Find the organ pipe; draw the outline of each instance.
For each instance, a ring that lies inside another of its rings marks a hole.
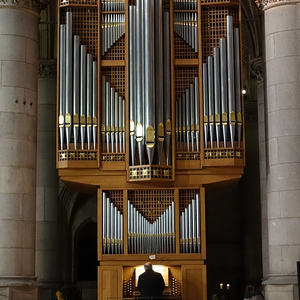
[[[200,208],[199,194],[197,193],[188,205],[183,210],[180,215],[180,249],[181,253],[201,253],[201,243]]]
[[[75,35],[73,41],[73,127],[74,145],[74,149],[77,149],[78,136],[79,124],[79,97],[80,99],[79,91],[79,87],[80,87],[79,83],[80,77],[79,79],[80,58],[80,40],[78,35]]]
[[[106,92],[106,81],[105,76],[102,76],[101,87],[102,96],[101,99],[101,138],[102,152],[105,152],[105,129],[106,131],[105,125],[106,107],[105,108],[106,100],[105,102]]]
[[[65,120],[66,136],[67,148],[69,151],[70,147],[71,130],[72,116],[72,13],[67,11],[66,16],[66,91],[65,114]]]
[[[85,141],[87,121],[86,116],[86,101],[87,97],[86,92],[86,47],[85,45],[81,45],[81,50],[80,57],[81,55],[80,64],[80,129],[81,135],[80,139],[81,143],[81,149],[84,149],[84,145]]]
[[[171,77],[170,66],[171,68],[170,59],[170,16],[168,12],[164,12],[164,34],[163,38],[164,42],[164,100],[165,122],[165,140],[166,150],[165,148],[166,156],[166,164],[169,165],[171,164],[171,133],[172,135],[171,126]]]
[[[64,24],[60,25],[60,77],[59,75],[60,80],[60,84],[59,107],[59,122],[60,144],[60,149],[63,150],[64,142],[64,135],[65,127],[64,129],[65,124],[64,120],[65,116],[65,111],[66,89],[66,55],[65,51],[66,39],[66,26],[67,25]]]
[[[136,124],[136,89],[134,88],[136,83],[136,49],[135,42],[136,44],[135,33],[135,27],[136,17],[135,13],[136,11],[135,6],[129,6],[129,85],[130,95],[129,99],[130,99],[129,103],[130,113],[129,111],[130,124],[129,129],[130,127],[130,147],[131,161],[131,165],[135,165],[136,138],[135,134]]]
[[[163,1],[137,0],[135,5],[129,5],[129,89],[130,101],[129,106],[130,126],[130,163],[132,166],[136,164],[141,165],[145,163],[150,164],[156,163],[169,165],[171,160],[171,99],[170,76],[170,36],[169,13],[163,13]],[[135,157],[136,148],[138,155],[137,161]],[[154,153],[156,153],[154,162]]]
[[[92,58],[91,54],[87,54],[87,60],[86,58],[87,66],[87,81],[86,85],[87,103],[86,109],[87,107],[87,142],[89,151],[91,148],[92,130]]]
[[[209,126],[210,140],[210,144],[211,148],[213,147],[214,135],[215,126],[214,119],[214,89],[213,70],[213,58],[212,56],[208,56],[208,104]]]
[[[230,146],[234,148],[234,141],[237,140],[237,146],[240,148],[242,136],[242,115],[240,69],[240,51],[239,28],[233,28],[232,16],[227,16],[227,37],[220,38],[220,48],[214,48],[214,55],[207,58],[208,63],[203,65],[202,69],[203,85],[204,128],[204,140],[205,146],[207,149],[208,131],[208,124],[209,126],[210,143],[212,148],[214,140],[218,149],[220,146],[220,141],[223,140],[224,147],[227,147],[227,129],[229,124],[230,142]],[[234,132],[237,126],[237,134]]]
[[[163,55],[164,46],[163,41],[163,21],[162,0],[156,0],[155,3],[155,18],[154,22],[155,26],[155,34],[153,33],[155,37],[155,48],[150,49],[150,51],[155,49],[155,56],[152,61],[155,61],[155,74],[152,75],[155,80],[155,86],[152,87],[153,91],[155,94],[155,106],[156,110],[153,109],[152,114],[157,113],[153,116],[154,120],[156,116],[157,142],[158,164],[162,164],[164,145],[165,130],[164,125],[164,89],[163,66],[164,66]],[[151,41],[151,42],[153,46],[153,42]]]
[[[220,127],[221,123],[220,112],[221,111],[220,106],[220,78],[220,49],[218,48],[214,48],[214,114],[215,120],[216,140],[217,148],[221,147],[220,146]]]
[[[234,52],[233,33],[233,29],[232,16],[227,16],[227,61],[228,83],[228,97],[229,119],[230,132],[231,142],[231,146],[234,147],[235,127],[236,118],[235,117],[235,92],[234,71]]]
[[[162,214],[153,222],[151,222],[147,219],[136,209],[132,203],[128,200],[127,204],[128,206],[128,249],[129,253],[133,254],[144,253],[174,253],[176,249],[175,242],[175,209],[174,202],[171,203]]]
[[[208,112],[209,114],[208,105],[208,78],[207,69],[207,63],[203,63],[202,68],[202,76],[203,84],[202,82],[203,88],[203,105],[204,123],[204,145],[206,149],[208,146]]]
[[[94,150],[96,150],[97,140],[97,124],[98,106],[98,85],[97,66],[97,62],[95,61],[94,60],[92,65],[93,69],[93,93],[92,106],[93,110],[92,115],[93,135],[93,144]]]
[[[239,29],[235,27],[234,32],[234,51],[235,55],[234,58],[235,60],[234,64],[235,68],[235,88],[236,104],[237,124],[237,133],[238,147],[240,148],[241,139],[242,131],[242,115],[241,94],[241,89],[240,68],[240,48]]]
[[[200,150],[200,129],[199,114],[200,116],[199,109],[199,78],[197,77],[195,77],[194,84],[195,110],[195,127],[196,147],[196,151],[199,152]]]
[[[223,137],[224,147],[226,147],[227,132],[228,120],[228,99],[227,78],[227,57],[226,42],[226,38],[221,38],[220,41],[220,51],[221,81],[221,97],[222,117],[222,121]]]

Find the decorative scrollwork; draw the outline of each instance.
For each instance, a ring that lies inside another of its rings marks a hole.
[[[49,3],[50,0],[0,0],[0,7],[10,7],[27,9],[31,10],[35,12],[39,13],[42,8]]]
[[[55,78],[56,76],[56,60],[40,60],[39,65],[38,74],[40,79],[41,78]]]
[[[255,79],[258,83],[263,82],[264,78],[264,70],[263,59],[262,57],[258,57],[258,58],[253,59],[250,64],[250,74],[251,78]]]
[[[258,8],[262,9],[266,9],[270,7],[271,6],[286,4],[290,4],[299,2],[299,0],[254,0],[254,1]]]

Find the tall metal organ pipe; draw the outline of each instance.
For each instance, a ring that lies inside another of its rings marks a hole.
[[[203,64],[202,73],[203,83],[204,127],[204,139],[205,147],[207,148],[208,133],[207,124],[209,124],[210,142],[212,147],[215,140],[218,149],[220,146],[220,142],[223,138],[223,145],[227,148],[227,130],[229,124],[230,142],[230,147],[234,147],[237,140],[237,147],[241,148],[242,132],[242,110],[241,87],[240,49],[239,28],[233,28],[233,21],[232,16],[227,16],[226,20],[227,24],[227,37],[220,38],[220,48],[214,48],[214,56],[208,56],[207,70],[206,64]],[[216,140],[214,133],[216,131]],[[207,112],[210,115],[207,117]]]
[[[170,75],[170,37],[169,12],[163,12],[163,1],[137,0],[135,5],[129,5],[129,91],[130,97],[129,101],[130,133],[130,166],[136,165],[157,163],[170,165],[171,159],[171,98]]]
[[[80,39],[78,35],[75,35],[73,41],[73,94],[73,127],[74,147],[75,151],[77,148],[79,124],[79,100],[80,96],[79,92],[80,88],[79,82],[80,56]]]
[[[65,121],[64,123],[65,116],[65,110],[66,88],[66,55],[65,51],[66,41],[66,25],[61,23],[60,28],[60,77],[59,75],[60,81],[60,87],[59,108],[59,122],[60,144],[60,149],[63,150],[64,144]]]
[[[230,130],[231,142],[231,146],[234,147],[235,127],[236,120],[235,115],[235,92],[234,71],[234,52],[233,31],[233,25],[232,16],[227,16],[227,61],[228,83],[228,92],[229,122]]]
[[[93,141],[94,150],[96,150],[97,137],[97,120],[98,110],[97,106],[98,102],[97,77],[97,62],[93,60],[92,55],[87,52],[87,45],[80,45],[80,35],[72,35],[72,12],[68,11],[66,14],[66,24],[60,24],[60,44],[59,55],[60,53],[59,70],[60,83],[59,92],[59,122],[60,144],[60,150],[64,150],[64,143],[66,140],[66,149],[71,150],[71,142],[73,142],[74,150],[85,149],[86,137],[89,150]],[[93,134],[91,131],[93,126]]]
[[[129,8],[129,83],[130,95],[129,99],[130,99],[129,103],[130,111],[129,115],[130,119],[130,147],[131,161],[131,165],[135,165],[136,138],[135,132],[136,128],[136,89],[134,88],[136,83],[136,44],[135,46],[136,40],[135,30],[136,16],[136,11],[135,6],[130,5]]]
[[[240,67],[240,48],[239,29],[235,27],[234,32],[234,42],[235,64],[234,62],[235,70],[235,85],[236,89],[235,93],[236,99],[236,104],[237,124],[237,133],[238,147],[240,148],[242,132],[242,115],[241,94],[241,88]]]
[[[66,16],[66,91],[65,114],[65,118],[66,136],[67,148],[69,151],[70,147],[71,132],[72,116],[72,62],[72,13],[67,11]]]

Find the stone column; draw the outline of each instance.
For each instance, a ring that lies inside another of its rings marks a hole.
[[[35,272],[35,208],[36,152],[37,68],[38,53],[37,34],[37,28],[38,16],[30,0],[25,1],[1,0],[0,5],[0,132],[0,291],[1,299],[18,299],[27,300],[36,299],[37,292],[34,286]]]
[[[300,1],[274,0],[265,2],[265,45],[266,67],[266,177],[266,199],[267,213],[265,225],[267,229],[268,253],[268,266],[265,270],[265,288],[267,300],[293,300],[298,299],[297,291],[296,262],[300,260],[300,83],[299,79],[300,71]]]
[[[39,66],[38,93],[37,141],[37,170],[36,195],[36,274],[40,289],[39,293],[42,300],[53,299],[53,295],[60,279],[61,267],[59,244],[58,202],[58,179],[56,167],[56,70],[56,60],[41,60]]]

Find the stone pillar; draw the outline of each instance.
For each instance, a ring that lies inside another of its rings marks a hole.
[[[265,45],[266,67],[266,185],[266,222],[262,223],[267,227],[265,238],[268,242],[268,268],[265,268],[265,288],[267,300],[293,300],[298,299],[297,291],[296,262],[300,260],[300,83],[299,79],[300,69],[300,1],[284,0],[279,1],[273,0],[265,4]]]
[[[27,300],[36,299],[37,292],[34,286],[35,272],[35,209],[36,152],[37,68],[38,53],[37,34],[38,15],[35,11],[30,0],[25,1],[1,0],[0,5],[0,132],[0,289],[1,299],[18,299]]]
[[[39,67],[38,92],[38,106],[37,129],[37,170],[36,195],[36,274],[40,289],[40,296],[42,300],[53,299],[53,293],[60,279],[61,265],[59,249],[59,241],[58,204],[58,179],[56,167],[56,70],[56,60],[41,60]]]

